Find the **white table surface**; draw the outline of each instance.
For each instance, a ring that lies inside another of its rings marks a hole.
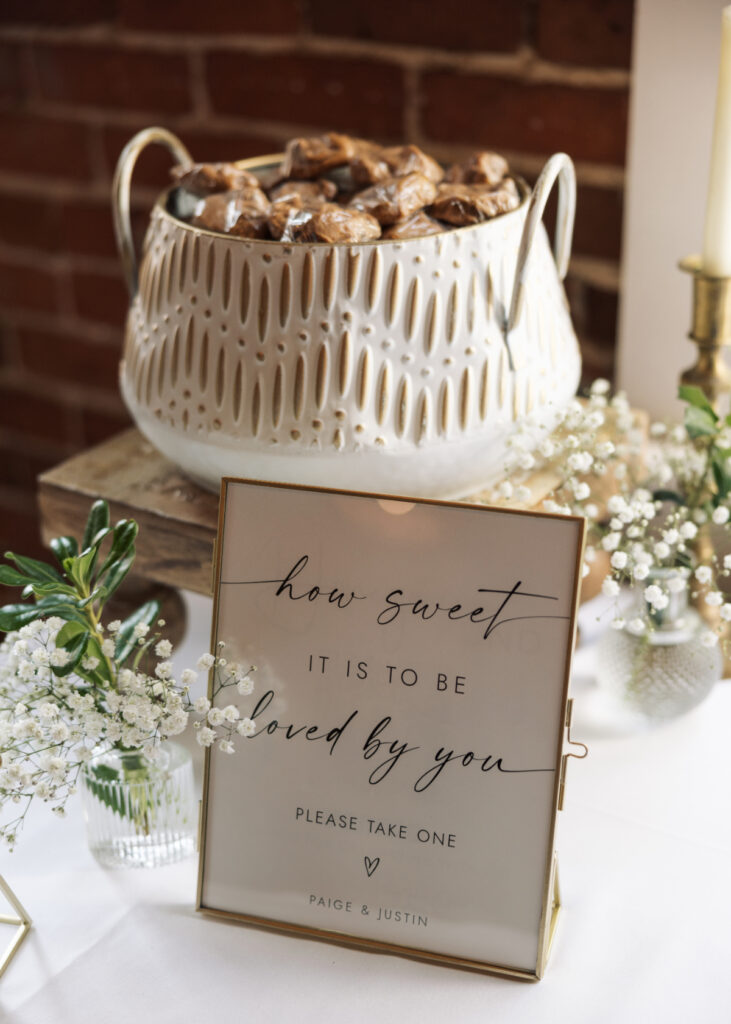
[[[564,909],[545,978],[536,984],[508,980],[256,930],[203,917],[194,912],[196,859],[157,870],[105,871],[88,854],[79,800],[63,822],[41,808],[31,816],[16,853],[0,857],[0,870],[34,919],[34,928],[0,983],[0,1019],[17,1024],[101,1024],[227,1020],[261,1022],[367,1022],[377,1017],[388,1022],[585,1022],[615,1024],[731,1021],[731,682],[720,683],[703,706],[679,720],[639,733],[609,713],[591,679],[593,650],[589,644],[577,654],[572,687],[576,701],[574,735],[591,746],[587,760],[570,762],[564,811],[559,814],[558,852]],[[211,602],[190,595],[191,628],[177,663],[192,664],[207,645]],[[585,636],[591,632],[594,614],[584,611]]]

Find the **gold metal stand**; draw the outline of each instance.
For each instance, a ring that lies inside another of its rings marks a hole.
[[[5,880],[0,875],[0,891],[14,913],[10,914],[0,914],[0,925],[10,925],[15,926],[16,930],[9,944],[0,958],[0,977],[5,972],[31,927],[31,919]]]
[[[692,325],[688,337],[698,345],[698,357],[695,365],[684,371],[681,376],[681,383],[700,387],[714,406],[721,396],[731,392],[731,373],[724,360],[723,349],[731,344],[731,277],[714,277],[703,273],[701,257],[694,254],[678,263],[681,269],[693,275],[693,306]]]

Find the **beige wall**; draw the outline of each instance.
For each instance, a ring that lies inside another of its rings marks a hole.
[[[636,7],[624,232],[623,275],[617,379],[635,404],[648,408],[654,416],[678,416],[679,405],[675,397],[680,371],[693,362],[695,349],[687,340],[691,311],[691,286],[689,278],[676,267],[678,260],[701,249],[720,43],[722,0],[638,0]]]

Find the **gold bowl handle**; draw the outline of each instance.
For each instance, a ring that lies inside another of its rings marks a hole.
[[[508,342],[509,334],[517,324],[521,311],[528,260],[536,230],[541,219],[550,193],[557,178],[559,187],[556,235],[554,243],[554,257],[559,278],[563,282],[568,269],[574,224],[576,201],[576,180],[573,162],[566,153],[557,153],[549,158],[542,170],[532,192],[518,251],[511,302],[504,327],[504,338],[512,367],[512,358]]]
[[[160,127],[151,127],[139,132],[126,144],[119,157],[114,176],[112,194],[112,208],[115,236],[129,293],[133,299],[138,289],[138,269],[131,229],[129,204],[131,179],[136,161],[143,149],[150,143],[159,143],[165,145],[177,164],[188,165],[194,163],[191,155],[182,142],[172,132]]]

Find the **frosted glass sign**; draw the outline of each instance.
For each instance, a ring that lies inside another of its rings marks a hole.
[[[310,935],[533,978],[542,974],[553,900],[554,834],[584,520],[568,517],[230,480],[222,488],[213,642],[223,642],[226,659],[257,666],[254,692],[238,703],[257,726],[229,755],[214,746],[207,754],[198,909]],[[215,701],[230,702],[225,690]]]

